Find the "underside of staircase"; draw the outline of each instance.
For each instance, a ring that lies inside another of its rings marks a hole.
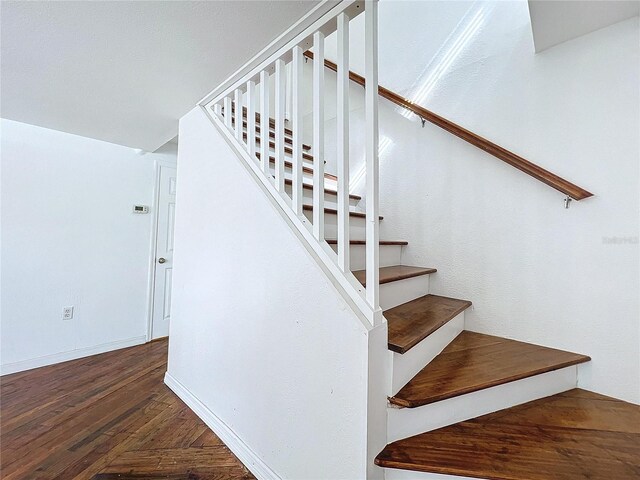
[[[402,264],[402,250],[409,241],[380,239],[380,295],[388,330],[388,348],[393,358],[393,391],[388,400],[388,446],[374,459],[377,466],[384,468],[386,479],[452,478],[480,478],[500,480],[585,479],[640,479],[640,407],[577,388],[578,365],[591,361],[588,356],[467,330],[463,318],[473,302],[430,293],[429,276],[437,273],[436,268]],[[352,273],[362,285],[366,286],[364,226],[365,213],[359,209],[360,196],[351,194],[349,198],[351,222],[350,242]],[[324,174],[326,242],[336,249],[335,229],[331,227],[336,215],[336,175]],[[314,158],[312,145],[304,145],[304,173],[309,177],[302,187],[309,192],[302,209],[311,221],[311,195],[315,187],[311,182]],[[285,142],[290,143],[292,131],[286,130]],[[275,137],[273,122],[268,136]],[[286,177],[285,185],[291,187],[291,177]],[[285,169],[291,169],[291,162],[285,162]]]

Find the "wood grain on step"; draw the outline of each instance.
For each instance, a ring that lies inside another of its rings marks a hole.
[[[413,408],[461,395],[585,362],[591,360],[587,356],[493,336],[464,331],[431,362],[422,370],[393,397],[389,401],[397,406]]]
[[[398,265],[394,266],[382,267],[379,270],[379,283],[383,284],[406,279],[429,274],[437,272],[437,270],[433,268],[418,267],[402,265]],[[366,286],[366,269],[352,272],[358,281],[364,286]]]
[[[388,322],[388,348],[395,352],[403,354],[462,312],[472,304],[468,301],[433,295],[427,295],[385,311],[384,316]]]
[[[640,406],[579,389],[568,391],[395,442],[387,446],[376,458],[376,464],[384,467],[494,480],[524,479],[529,480],[628,480],[640,478]]]

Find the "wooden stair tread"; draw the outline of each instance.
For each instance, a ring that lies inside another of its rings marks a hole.
[[[433,268],[420,267],[400,265],[395,266],[381,267],[379,271],[379,283],[383,284],[424,275],[435,273],[437,270]],[[358,281],[364,286],[366,286],[366,270],[359,270],[352,272]]]
[[[303,172],[310,174],[313,174],[313,169],[307,165],[303,165],[302,168]],[[328,173],[324,173],[324,178],[332,180],[337,181],[337,177],[335,175]],[[293,169],[293,165],[290,161],[286,160],[285,159],[284,163],[285,168]],[[269,158],[270,164],[275,164],[275,157],[271,156]],[[260,152],[256,152],[256,156],[259,160],[261,155]]]
[[[310,154],[303,152],[302,155],[303,159],[310,161],[314,161],[314,157]],[[286,154],[292,155],[293,151],[291,147],[285,145],[284,150]],[[269,143],[269,147],[275,150],[275,142],[270,140]],[[255,139],[257,144],[261,144],[261,138],[257,135]],[[247,136],[246,132],[243,132],[243,140],[247,141]]]
[[[353,211],[349,211],[349,216],[359,218],[366,218],[366,213],[362,212]],[[337,214],[337,210],[333,208],[329,207],[325,207],[324,209],[325,213],[330,214]],[[313,211],[313,205],[305,204],[303,206],[303,210],[312,211]],[[384,218],[381,216],[378,217],[381,221]]]
[[[324,190],[326,194],[328,194],[337,195],[337,191],[332,189],[326,188],[326,186]],[[302,188],[310,190],[313,190],[313,185],[307,183],[303,183]],[[349,194],[349,198],[355,200],[360,201],[361,197],[357,195]],[[292,179],[286,178],[285,177],[284,182],[285,184],[291,186],[293,183]]]
[[[374,463],[383,467],[494,480],[548,480],[554,478],[566,480],[611,480],[636,479],[640,477],[640,406],[579,389],[572,390],[391,443],[377,457]]]
[[[394,397],[390,398],[390,402],[401,407],[413,408],[491,387],[589,361],[589,357],[582,355],[503,338],[468,331],[464,331],[398,392]]]
[[[383,313],[388,323],[388,349],[401,354],[405,353],[425,338],[472,305],[470,301],[462,300],[434,295],[427,295],[388,310]]]
[[[242,117],[244,122],[246,122],[247,116],[247,109],[244,105],[242,108]],[[275,130],[275,119],[270,117],[269,118],[269,127]],[[259,125],[261,116],[259,112],[255,112],[255,121],[256,125]],[[290,136],[294,135],[291,129],[285,127],[284,130],[285,134]],[[232,113],[235,113],[235,102],[232,102]],[[223,111],[224,113],[224,108]]]
[[[291,134],[287,134],[285,131],[285,135],[284,139],[286,144],[292,145],[293,143]],[[275,133],[272,128],[269,132],[269,138],[275,139]],[[303,149],[308,151],[311,150],[311,146],[303,143],[302,146]],[[255,129],[258,134],[260,133],[260,126],[256,124]],[[247,126],[246,120],[243,120],[243,126],[245,130]],[[236,120],[232,119],[232,125],[235,126],[235,121]]]
[[[408,241],[388,241],[380,240],[378,245],[385,246],[403,246],[408,245]],[[349,240],[350,245],[366,245],[366,240]],[[326,239],[327,243],[331,245],[337,245],[337,239]]]

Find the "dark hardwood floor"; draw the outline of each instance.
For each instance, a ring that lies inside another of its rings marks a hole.
[[[254,479],[250,473],[212,431],[179,399],[162,383],[167,364],[167,340],[147,344],[2,377],[0,387],[0,477],[4,480],[21,479],[91,479],[96,480],[127,479],[180,479],[199,480]]]

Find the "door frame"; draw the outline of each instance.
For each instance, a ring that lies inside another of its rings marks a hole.
[[[149,270],[147,294],[147,321],[146,342],[151,342],[152,336],[155,292],[156,258],[158,217],[159,213],[159,203],[161,167],[177,168],[177,162],[173,162],[166,160],[156,159],[154,162],[154,181],[151,211],[152,215],[151,222],[150,247],[149,252]]]

